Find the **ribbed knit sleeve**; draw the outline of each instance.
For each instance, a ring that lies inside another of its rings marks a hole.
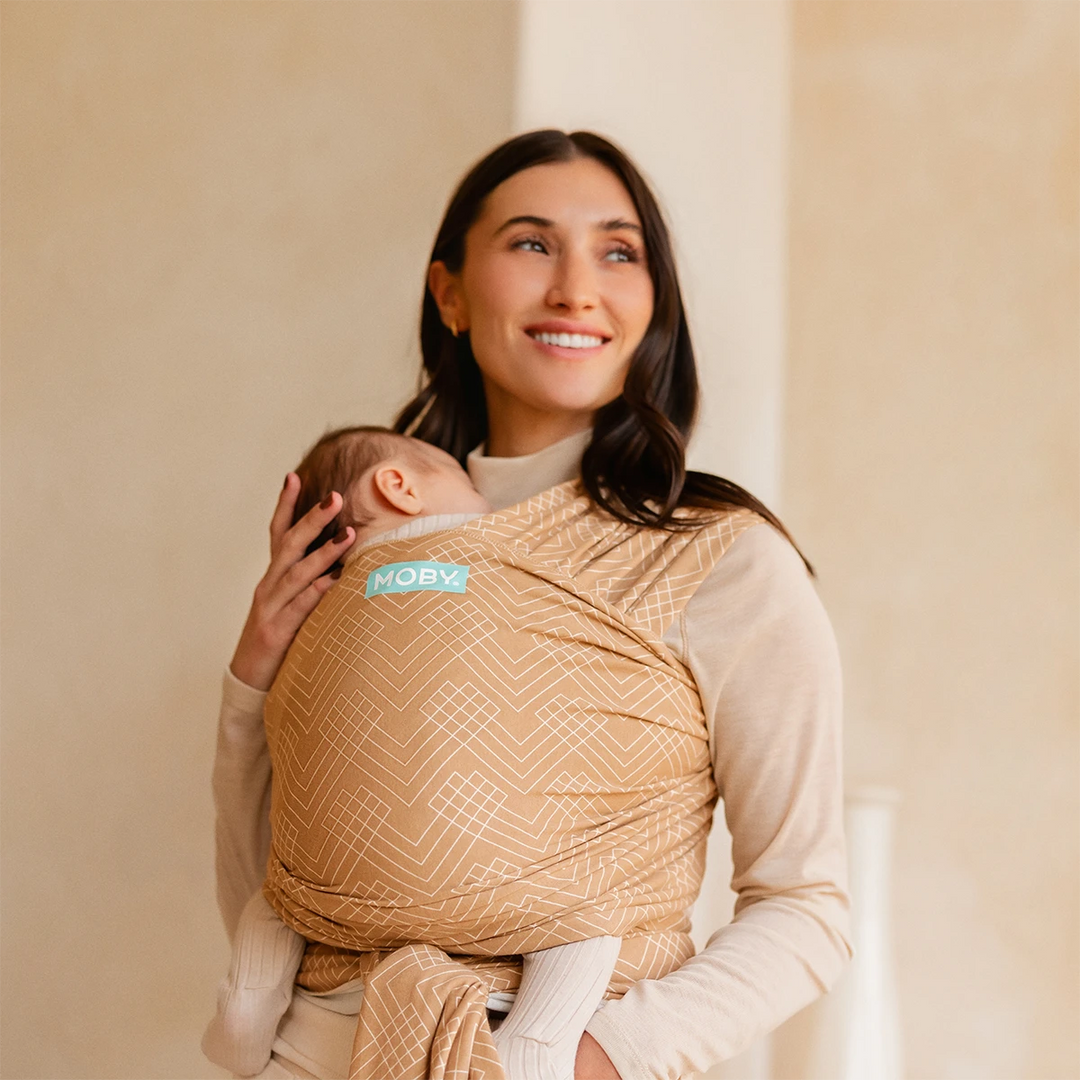
[[[851,954],[842,796],[841,687],[837,650],[829,622],[797,552],[770,526],[762,524],[747,531],[735,542],[691,600],[678,624],[665,637],[695,675],[709,722],[715,774],[733,847],[735,914],[732,922],[716,931],[702,952],[665,978],[637,983],[626,996],[598,1012],[587,1026],[625,1080],[684,1077],[734,1056],[831,987]]]
[[[230,941],[234,936],[241,911],[264,880],[270,844],[269,816],[271,785],[271,766],[263,722],[263,704],[267,695],[250,687],[225,670],[212,787],[216,815],[215,824],[216,870],[218,903]]]

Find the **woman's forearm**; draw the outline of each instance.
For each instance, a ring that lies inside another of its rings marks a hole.
[[[228,935],[232,939],[243,907],[263,881],[270,844],[269,810],[271,783],[271,767],[263,723],[263,704],[266,695],[243,683],[227,670],[224,677],[212,786],[215,809],[215,835],[217,894],[219,906]]]
[[[271,765],[263,724],[263,703],[278,669],[302,623],[337,579],[330,567],[350,549],[357,535],[352,527],[343,528],[334,538],[308,553],[311,544],[342,507],[342,496],[335,491],[293,524],[294,511],[300,492],[300,478],[291,471],[285,479],[270,525],[271,562],[258,585],[229,670],[225,674],[212,786],[216,813],[216,863],[218,903],[231,940],[244,905],[263,881],[270,845],[269,813],[271,786]]]
[[[697,681],[709,723],[715,775],[732,841],[736,911],[734,921],[714,932],[706,949],[668,977],[636,984],[627,995],[597,1013],[588,1027],[625,1080],[643,1077],[677,1078],[734,1056],[831,987],[850,955],[841,766],[841,687],[835,643],[828,621],[795,551],[766,524],[749,529],[731,547],[687,607],[682,624],[664,638],[682,651]]]
[[[812,899],[793,897],[762,900],[743,911],[738,919],[716,933],[704,951],[664,979],[636,983],[626,996],[596,1013],[586,1029],[607,1053],[622,1080],[675,1079],[701,1072],[744,1051],[754,1040],[814,1000],[836,980],[850,954],[845,936],[834,927],[846,920],[846,901],[819,898]]]

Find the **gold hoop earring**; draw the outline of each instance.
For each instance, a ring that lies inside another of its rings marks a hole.
[[[451,320],[449,328],[452,335],[455,339],[457,338],[459,333],[457,325],[456,320]]]

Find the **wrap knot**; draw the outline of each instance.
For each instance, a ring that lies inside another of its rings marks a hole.
[[[505,1080],[505,1073],[496,1049],[486,1010],[489,987],[486,980],[436,947],[418,944],[401,947],[382,960],[367,979],[358,1019],[349,1080]]]

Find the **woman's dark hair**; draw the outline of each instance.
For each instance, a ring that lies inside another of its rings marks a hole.
[[[622,150],[595,133],[540,130],[517,136],[495,148],[469,171],[452,196],[437,235],[428,264],[441,260],[453,274],[462,269],[466,233],[481,214],[486,196],[511,176],[536,165],[590,158],[604,165],[622,181],[638,212],[655,301],[651,321],[630,363],[622,395],[597,412],[591,441],[582,458],[582,482],[594,502],[618,520],[635,525],[673,530],[700,526],[700,515],[674,517],[676,508],[690,507],[719,511],[741,506],[759,513],[795,545],[779,519],[743,487],[711,474],[685,469],[685,446],[695,419],[699,395],[695,361],[668,230],[656,200],[644,178]],[[415,398],[400,412],[394,427],[444,449],[464,464],[467,453],[487,438],[488,422],[482,379],[466,333],[455,338],[444,324],[431,289],[425,289],[420,322],[420,342],[426,380]]]

